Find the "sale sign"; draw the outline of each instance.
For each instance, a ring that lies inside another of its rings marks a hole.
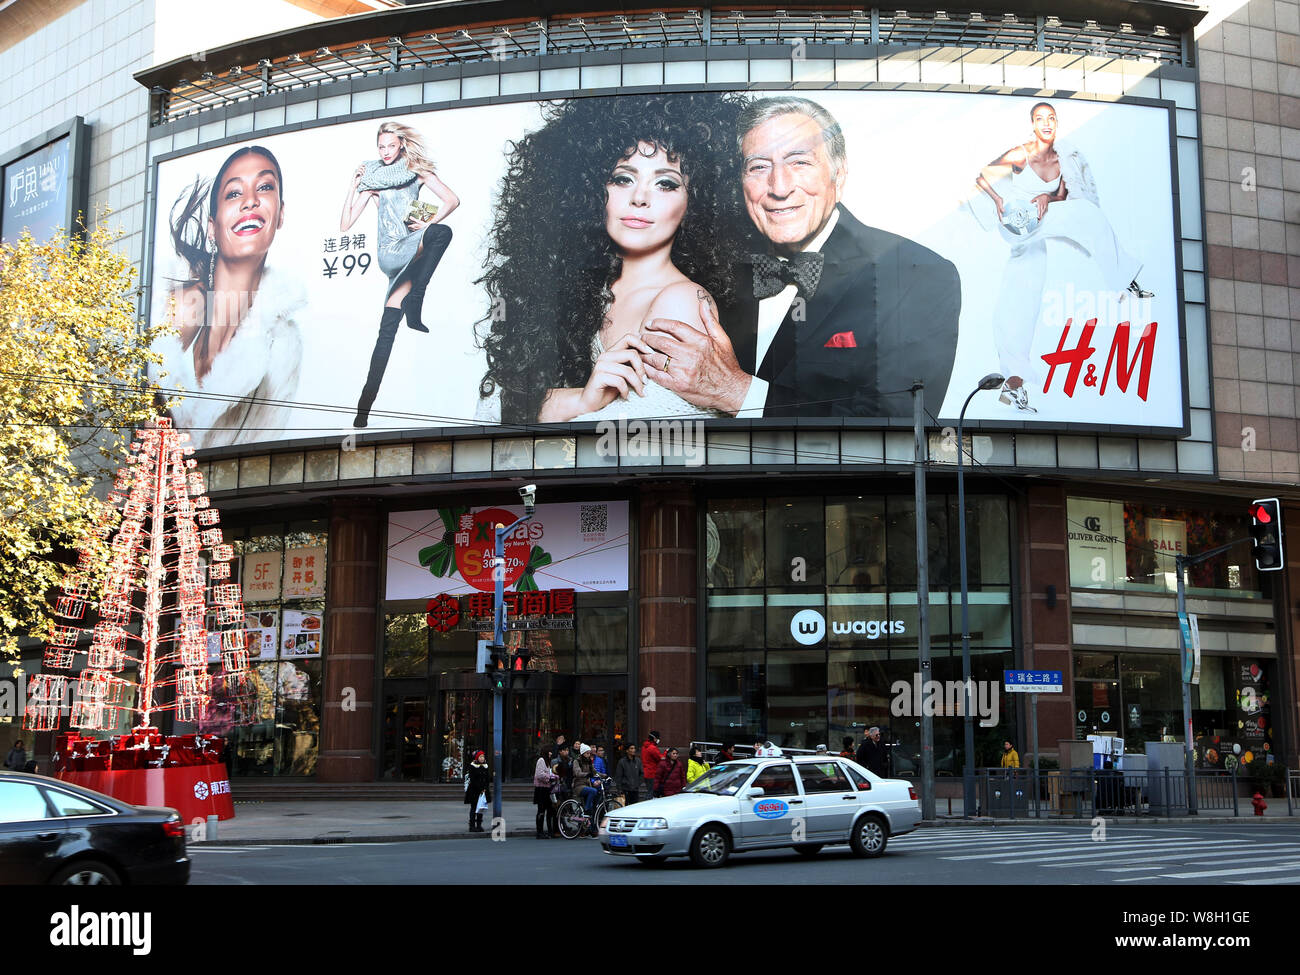
[[[628,502],[627,501],[539,505],[532,520],[525,522],[504,538],[502,574],[505,589],[523,593],[543,589],[594,592],[626,591],[628,587]],[[522,507],[498,506],[480,508],[456,507],[391,513],[389,519],[386,600],[426,599],[439,594],[492,593],[495,589],[494,566],[497,525],[511,526],[522,514]]]

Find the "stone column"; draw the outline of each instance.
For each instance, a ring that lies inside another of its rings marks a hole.
[[[1038,720],[1040,755],[1057,751],[1057,741],[1075,738],[1071,620],[1066,499],[1065,489],[1055,485],[1029,486],[1021,525],[1021,574],[1023,635],[1026,669],[1061,670],[1065,680],[1062,694],[1038,694]],[[1028,712],[1023,732],[1022,765],[1028,747]],[[1050,584],[1057,590],[1054,608],[1048,608],[1047,588]]]
[[[664,743],[684,749],[696,734],[697,602],[697,557],[696,504],[693,490],[689,484],[669,483],[647,486],[638,498],[639,550],[639,645],[637,657],[638,686],[631,706],[637,709],[637,728],[640,739],[651,729],[659,731]],[[654,711],[643,710],[648,688],[653,693]]]
[[[328,596],[325,627],[327,637],[323,683],[323,713],[317,780],[327,782],[367,782],[375,780],[377,744],[374,739],[377,656],[383,649],[376,646],[380,561],[383,553],[384,533],[380,510],[374,501],[365,499],[342,499],[335,501],[330,518]]]

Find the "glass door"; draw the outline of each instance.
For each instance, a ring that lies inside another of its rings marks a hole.
[[[426,762],[427,758],[428,696],[424,690],[406,689],[401,686],[404,682],[390,682],[385,689],[384,712],[383,756],[380,779],[418,782],[427,778]]]
[[[530,780],[541,748],[552,743],[558,732],[569,734],[569,713],[572,697],[567,691],[539,687],[511,693],[507,701],[507,730],[505,776],[515,780]]]
[[[440,782],[462,782],[464,768],[472,759],[473,753],[481,749],[491,760],[492,744],[490,709],[490,695],[486,690],[448,690],[442,693],[439,733],[439,756],[436,780]]]

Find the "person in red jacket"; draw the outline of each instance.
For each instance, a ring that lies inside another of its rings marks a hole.
[[[645,785],[644,795],[649,799],[656,795],[655,789],[657,776],[660,764],[664,758],[658,747],[660,739],[658,732],[652,730],[648,734],[645,742],[642,747],[642,762]]]
[[[655,796],[670,796],[678,794],[686,787],[686,765],[678,759],[678,749],[670,748],[666,755],[660,763],[657,775]]]

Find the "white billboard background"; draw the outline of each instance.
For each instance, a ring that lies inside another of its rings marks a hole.
[[[572,589],[578,592],[623,592],[628,590],[629,560],[629,505],[627,501],[538,504],[534,518],[506,539],[505,554],[508,565],[505,589],[514,590],[519,585],[517,559],[527,559],[529,553],[541,548],[550,560],[532,573],[536,589]],[[455,595],[493,591],[490,567],[484,564],[484,556],[493,554],[494,535],[463,527],[461,519],[468,515],[467,525],[509,523],[523,514],[522,506],[506,505],[453,509],[461,515],[453,519],[456,532],[467,530],[465,539],[446,538],[446,522],[439,509],[392,512],[389,516],[385,600],[424,599],[444,592]],[[442,563],[444,575],[435,574],[420,555],[443,541],[457,549],[453,560]],[[466,571],[474,576],[476,584],[467,580]]]
[[[1101,210],[1126,248],[1144,262],[1140,284],[1156,296],[1143,303],[1106,304],[1093,293],[1100,283],[1089,262],[1063,244],[1050,246],[1043,314],[1033,338],[1032,358],[1056,349],[1064,319],[1077,311],[1098,315],[1091,386],[1081,376],[1072,398],[1064,395],[1065,368],[1058,368],[1049,395],[1031,387],[1032,415],[1000,403],[996,392],[976,396],[966,416],[976,419],[1181,427],[1183,411],[1168,113],[1165,108],[1052,98],[1059,122],[1058,146],[1071,145],[1083,152],[1097,185]],[[1031,137],[1029,111],[1037,97],[913,91],[799,92],[826,107],[840,120],[848,145],[848,176],[843,203],[864,223],[912,238],[955,263],[963,286],[957,360],[941,416],[952,419],[981,376],[1001,369],[993,338],[994,312],[1010,245],[978,223],[960,201],[979,194],[973,184],[982,166]],[[171,278],[185,277],[170,241],[171,208],[197,177],[210,180],[229,154],[243,145],[263,145],[276,155],[283,173],[284,224],[271,249],[267,265],[297,279],[309,297],[297,319],[304,344],[296,402],[339,406],[343,412],[295,408],[281,430],[258,431],[245,442],[347,434],[374,344],[388,282],[376,259],[377,208],[368,206],[347,235],[365,234],[370,268],[347,275],[342,269],[345,252],[323,253],[324,240],[342,237],[338,219],[354,169],[375,156],[376,119],[258,137],[164,161],[158,168],[151,313],[156,320],[166,315]],[[460,197],[461,207],[445,221],[455,235],[429,285],[424,316],[430,335],[401,327],[374,410],[411,413],[409,420],[372,416],[370,429],[473,424],[486,360],[475,342],[475,323],[489,311],[486,294],[472,282],[481,275],[495,194],[504,169],[508,140],[540,126],[540,102],[521,102],[389,116],[422,132],[440,179]],[[1113,373],[1104,396],[1098,394],[1116,322],[1130,319],[1129,359],[1147,322],[1159,322],[1149,397],[1140,400],[1135,376],[1126,393],[1115,387]],[[328,279],[322,272],[324,257],[339,258],[339,273]],[[1066,347],[1076,345],[1083,322],[1076,318]],[[205,431],[195,430],[195,445],[205,447]]]

